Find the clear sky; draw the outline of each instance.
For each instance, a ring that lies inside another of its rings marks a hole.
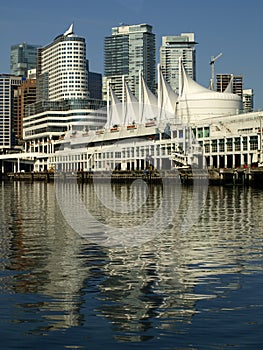
[[[63,33],[74,22],[75,33],[86,39],[87,49],[87,57],[90,61],[90,70],[103,74],[103,45],[105,36],[111,35],[111,28],[121,23],[132,24],[147,23],[153,26],[153,31],[156,35],[157,51],[158,53],[162,35],[179,35],[183,32],[194,32],[197,43],[196,47],[197,55],[197,81],[204,86],[208,87],[211,74],[210,58],[221,52],[224,54],[215,62],[215,73],[232,73],[238,75],[243,75],[244,88],[253,88],[255,96],[255,109],[263,110],[263,0],[257,0],[143,0],[66,0],[62,1],[52,0],[39,1],[33,0],[2,0],[0,7],[0,73],[10,73],[10,49],[11,45],[23,42],[44,46],[50,43],[59,34]]]

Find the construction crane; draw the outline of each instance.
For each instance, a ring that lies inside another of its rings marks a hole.
[[[218,55],[214,57],[215,56],[212,56],[210,61],[211,69],[211,81],[210,85],[212,90],[214,90],[214,83],[215,79],[214,66],[215,61],[221,57],[222,55],[222,53],[219,53]]]

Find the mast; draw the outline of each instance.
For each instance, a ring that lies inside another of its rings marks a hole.
[[[161,78],[161,72],[160,65],[159,63],[157,67],[158,77],[158,113],[159,111],[158,116],[158,120],[160,120],[161,119],[163,103],[163,96],[161,92],[162,92],[162,86],[161,88],[162,83]]]
[[[126,76],[122,75],[122,117],[123,125],[125,125],[126,120],[126,116],[125,101],[125,77]]]
[[[111,118],[110,115],[110,93],[109,89],[110,83],[108,79],[107,82],[107,125],[106,123],[107,127],[110,127]]]
[[[260,118],[260,158],[259,160],[260,166],[263,166],[263,156],[262,141],[262,135],[263,137],[262,132],[262,116],[258,117]]]
[[[138,118],[140,122],[142,122],[143,112],[143,97],[142,80],[142,73],[140,69],[139,71],[139,118]]]

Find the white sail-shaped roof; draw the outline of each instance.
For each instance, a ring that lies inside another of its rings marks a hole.
[[[74,23],[72,23],[68,29],[69,30],[65,31],[63,35],[66,36],[74,34]]]
[[[177,93],[173,91],[173,90],[170,85],[166,82],[159,66],[158,73],[158,99],[159,113],[160,111],[159,118],[161,120],[171,118],[171,116],[175,116],[176,112],[176,107],[178,100],[179,97]]]
[[[108,119],[107,122],[106,127],[111,127],[114,125],[121,125],[123,124],[122,111],[122,104],[110,86],[109,88],[109,93],[111,102],[108,115]]]
[[[141,117],[141,122],[147,122],[147,120],[151,120],[159,118],[158,117],[158,101],[157,97],[153,94],[146,84],[144,79],[142,75],[140,75],[141,93],[141,102],[140,100],[141,108],[141,113],[140,111]]]
[[[234,115],[239,113],[242,107],[242,102],[239,95],[228,92],[219,92],[213,91],[202,86],[192,79],[186,72],[184,68],[183,64],[181,64],[181,81],[179,102],[178,111],[179,115],[187,122],[217,116]]]
[[[125,113],[125,122],[123,122],[127,125],[134,123],[138,123],[140,121],[139,114],[139,105],[138,100],[132,93],[127,83],[125,81],[125,92],[126,96]]]

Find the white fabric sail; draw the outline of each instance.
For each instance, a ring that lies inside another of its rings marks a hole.
[[[176,115],[176,108],[179,96],[178,95],[165,80],[160,68],[159,67],[158,74],[158,82],[159,86],[158,93],[158,104],[160,113],[159,115],[159,119],[161,120],[166,119],[170,119],[171,117]]]
[[[74,23],[72,23],[69,28],[63,35],[66,36],[72,34],[74,34]]]
[[[125,93],[126,97],[125,110],[125,115],[124,124],[128,125],[130,124],[134,124],[139,122],[139,104],[138,100],[132,93],[127,83],[125,81]]]
[[[158,101],[157,97],[153,94],[146,84],[142,75],[140,75],[141,92],[142,96],[141,103],[141,114],[140,118],[142,123],[146,122],[150,120],[156,120],[158,117]]]
[[[239,95],[228,92],[219,92],[213,91],[202,86],[192,79],[186,72],[182,63],[181,62],[180,83],[180,92],[178,108],[178,115],[186,122],[208,118],[215,116],[225,116],[238,114],[242,108],[242,102]]]
[[[111,102],[107,119],[106,127],[111,127],[115,125],[121,125],[123,124],[122,111],[122,104],[110,86],[109,88],[109,93]]]

